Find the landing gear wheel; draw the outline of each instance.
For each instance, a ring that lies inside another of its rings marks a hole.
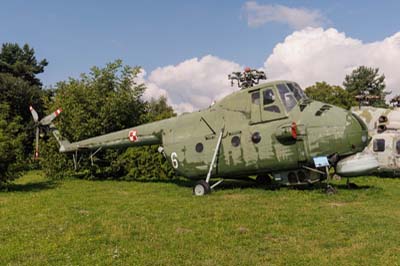
[[[209,185],[206,181],[202,180],[201,179],[193,188],[193,195],[198,196],[202,196],[211,193],[211,189]]]
[[[337,193],[337,190],[333,187],[330,185],[328,185],[325,190],[325,193],[329,195],[332,195]]]

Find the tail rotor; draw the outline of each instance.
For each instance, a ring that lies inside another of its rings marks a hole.
[[[62,112],[61,108],[58,109],[50,115],[46,116],[40,120],[38,114],[35,109],[31,106],[29,108],[35,123],[34,128],[35,126],[35,152],[34,159],[38,159],[39,157],[39,142],[40,128],[43,127],[50,126],[51,122]]]

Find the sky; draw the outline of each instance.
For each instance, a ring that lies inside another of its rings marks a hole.
[[[0,0],[0,43],[15,42],[21,45],[27,43],[34,48],[38,59],[46,58],[49,63],[44,73],[39,76],[46,87],[54,86],[58,82],[72,77],[78,78],[80,73],[88,72],[93,65],[102,66],[116,59],[122,59],[124,63],[133,66],[141,66],[143,70],[136,81],[145,83],[148,89],[143,96],[148,99],[165,95],[170,103],[179,113],[201,109],[237,89],[230,86],[227,76],[230,72],[239,70],[246,66],[264,70],[269,79],[290,79],[298,82],[303,88],[323,80],[335,85],[341,85],[345,75],[361,64],[378,68],[385,74],[388,89],[400,94],[400,76],[397,71],[400,67],[400,1],[244,1],[233,0],[205,1],[117,1],[46,1]]]

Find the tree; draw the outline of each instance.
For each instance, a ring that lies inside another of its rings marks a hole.
[[[0,169],[0,175],[4,178],[18,175],[17,173],[23,165],[27,169],[28,165],[26,162],[30,160],[33,150],[34,131],[32,129],[33,123],[29,108],[32,104],[41,115],[43,112],[43,104],[42,99],[45,93],[42,91],[40,82],[36,75],[43,72],[47,62],[45,59],[38,63],[35,57],[34,50],[26,44],[21,48],[16,44],[7,43],[2,45],[0,52],[0,104],[2,105],[1,112],[1,123],[7,123],[7,125],[3,125],[1,129],[1,158],[3,165]]]
[[[35,85],[40,87],[42,85],[40,81],[36,76],[38,74],[44,72],[44,68],[48,65],[46,58],[38,62],[35,56],[35,52],[33,48],[30,48],[28,44],[26,44],[21,48],[18,44],[14,43],[4,43],[0,52],[0,73],[9,73],[26,81],[31,85]]]
[[[9,181],[14,179],[18,177],[20,173],[23,168],[22,159],[24,158],[23,147],[23,141],[26,137],[22,130],[22,127],[20,122],[21,118],[19,117],[11,117],[8,115],[9,111],[9,107],[6,103],[1,103],[0,106],[0,187],[7,183]]]
[[[153,98],[147,103],[147,108],[146,115],[147,113],[146,120],[149,121],[156,121],[161,120],[175,116],[176,116],[172,107],[167,104],[167,100],[165,96],[161,96],[158,100]]]
[[[55,121],[62,136],[72,141],[77,141],[91,137],[100,135],[141,124],[170,114],[170,108],[166,104],[166,100],[154,101],[151,105],[141,99],[145,88],[144,84],[136,84],[134,79],[140,71],[139,67],[123,66],[121,59],[108,64],[103,68],[93,67],[90,73],[81,75],[80,79],[71,79],[58,83],[54,91],[54,99],[49,105],[48,109],[53,110],[59,107],[63,108],[63,114]],[[136,173],[143,174],[144,170],[157,169],[148,173],[155,173],[160,165],[155,163],[162,159],[162,155],[153,152],[156,148],[150,147],[129,150],[100,150],[96,155],[92,165],[87,153],[81,153],[84,157],[81,161],[79,171],[73,174],[85,178],[98,179],[111,178],[118,179],[134,171],[132,167],[137,167]],[[71,169],[73,164],[71,158],[64,154],[59,154],[55,142],[51,140],[43,146],[41,164],[46,174],[53,178],[72,174],[67,169]],[[127,162],[139,157],[141,161],[140,166]],[[135,175],[128,178],[137,178],[139,175]]]
[[[305,94],[312,99],[327,103],[341,107],[346,109],[350,109],[354,105],[356,104],[355,98],[351,96],[350,93],[339,86],[334,86],[330,85],[325,82],[315,82],[317,83],[305,89]]]
[[[113,166],[122,171],[121,178],[126,180],[135,179],[165,179],[174,177],[174,172],[171,166],[167,163],[165,159],[157,150],[158,146],[154,145],[152,146],[148,146],[137,148],[128,148],[124,153],[123,152],[113,164]],[[176,116],[172,107],[167,104],[167,100],[163,95],[158,99],[151,99],[146,105],[146,117],[145,115],[146,122],[151,122],[165,119]]]
[[[356,69],[352,71],[351,75],[346,75],[343,85],[347,91],[353,98],[357,95],[365,95],[366,91],[368,91],[368,95],[380,96],[380,100],[373,101],[371,106],[380,107],[387,107],[387,104],[385,102],[385,95],[384,91],[386,86],[385,83],[385,75],[379,75],[379,68],[374,68],[363,66],[361,66]]]
[[[32,121],[32,117],[29,110],[30,105],[34,106],[41,115],[43,112],[43,92],[39,87],[31,85],[26,81],[20,78],[14,76],[9,73],[0,73],[0,102],[7,103],[10,107],[8,111],[10,116],[20,116],[22,119],[21,123],[25,126],[28,126]]]

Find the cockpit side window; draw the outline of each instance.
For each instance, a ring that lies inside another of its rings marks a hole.
[[[263,105],[267,105],[273,103],[275,100],[275,96],[272,89],[267,89],[263,91]]]
[[[385,140],[383,139],[375,139],[373,142],[373,151],[376,152],[381,152],[385,151]]]
[[[251,95],[251,99],[253,104],[259,105],[260,103],[260,92],[258,91],[254,92]]]
[[[302,99],[308,98],[307,97],[300,87],[295,83],[287,83],[286,85],[288,86],[290,91],[293,92],[294,96],[298,102],[299,101]]]
[[[280,113],[280,108],[276,105],[272,105],[274,104],[276,99],[273,88],[268,88],[263,91],[263,107],[264,111],[266,111],[276,113]]]
[[[294,86],[295,87],[297,88],[299,92],[302,96],[302,98],[307,99],[308,99],[308,97],[300,86],[296,83],[292,83]]]
[[[293,92],[289,91],[288,87],[284,84],[277,84],[277,86],[280,96],[285,107],[288,112],[292,110],[297,103]]]

